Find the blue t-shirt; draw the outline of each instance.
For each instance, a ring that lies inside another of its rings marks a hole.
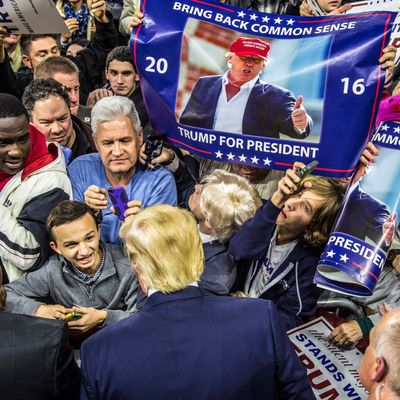
[[[147,169],[143,166],[138,164],[137,169],[128,185],[125,189],[129,200],[141,200],[143,208],[156,204],[164,204],[177,205],[177,198],[176,185],[172,174],[166,168],[159,166],[154,169]],[[84,202],[84,193],[90,185],[95,185],[101,188],[109,189],[111,186],[107,179],[104,167],[98,153],[93,153],[78,157],[68,166],[68,172],[72,185],[73,195],[73,199],[77,201]],[[107,209],[102,210],[102,222],[101,239],[107,243],[120,243],[119,235],[120,223],[117,216],[110,211],[112,204],[109,198]]]

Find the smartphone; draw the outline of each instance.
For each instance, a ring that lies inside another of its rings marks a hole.
[[[64,320],[67,322],[74,320],[77,320],[81,318],[82,316],[82,314],[78,312],[70,312],[65,316]]]
[[[300,179],[301,180],[297,183],[297,187],[300,187],[306,177],[311,174],[311,173],[319,164],[320,163],[316,160],[313,160],[297,173],[297,175]]]
[[[120,221],[124,221],[125,217],[124,216],[125,211],[126,211],[129,200],[125,190],[123,187],[114,187],[110,189],[108,189],[108,193],[116,214]]]
[[[155,158],[160,156],[162,152],[163,146],[164,146],[165,136],[160,134],[153,134],[155,135],[150,135],[147,139],[145,143],[145,154],[147,157],[147,162],[151,161]]]

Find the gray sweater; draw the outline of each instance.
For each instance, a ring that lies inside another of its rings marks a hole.
[[[105,261],[103,270],[97,281],[92,285],[86,285],[78,280],[66,263],[65,259],[59,255],[53,255],[40,269],[26,274],[17,280],[5,285],[7,296],[6,312],[33,315],[38,307],[43,304],[59,304],[69,308],[75,305],[82,307],[93,307],[97,309],[103,309],[107,311],[107,318],[103,325],[107,325],[127,317],[136,310],[136,299],[138,284],[136,277],[132,270],[128,259],[120,246],[103,244],[105,251]]]

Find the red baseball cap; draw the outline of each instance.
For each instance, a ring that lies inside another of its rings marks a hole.
[[[239,56],[255,56],[260,58],[266,61],[271,47],[269,43],[257,39],[242,37],[240,37],[232,43],[229,50]]]

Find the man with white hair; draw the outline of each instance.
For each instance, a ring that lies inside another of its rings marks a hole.
[[[79,157],[70,164],[68,171],[72,184],[74,200],[84,202],[99,215],[101,211],[102,240],[107,243],[119,243],[118,233],[120,226],[118,218],[110,209],[112,205],[108,197],[107,189],[118,187],[124,187],[129,201],[124,216],[135,214],[140,208],[156,204],[165,204],[176,205],[177,198],[175,181],[171,173],[161,166],[152,169],[148,169],[139,163],[139,152],[142,142],[143,132],[137,112],[132,101],[125,97],[119,96],[113,96],[104,98],[97,102],[92,111],[91,120],[94,141],[98,152]]]
[[[370,343],[365,352],[360,368],[360,380],[369,392],[368,400],[395,400],[400,399],[400,309],[394,309],[383,316],[377,325],[372,330],[370,334]]]

